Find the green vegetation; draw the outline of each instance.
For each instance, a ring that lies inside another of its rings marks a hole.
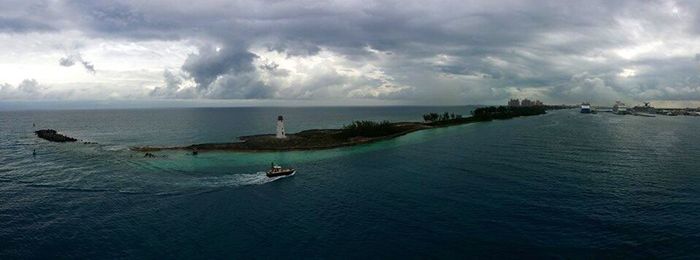
[[[423,117],[424,121],[428,122],[437,121],[439,117],[439,114],[435,113],[430,113],[428,114],[424,114]]]
[[[355,137],[374,137],[385,136],[393,134],[400,130],[395,127],[396,126],[388,121],[375,122],[373,121],[354,121],[352,124],[344,126],[340,134],[341,136],[346,138]]]
[[[456,115],[453,113],[444,112],[443,114],[433,113],[424,114],[423,117],[424,121],[429,122],[433,122],[444,121],[453,120],[457,118],[461,118],[461,115]]]
[[[440,127],[463,124],[482,121],[488,121],[496,119],[507,119],[522,116],[526,116],[543,114],[546,112],[546,108],[542,106],[525,107],[489,106],[491,107],[484,107],[475,109],[472,113],[473,117],[463,117],[460,115],[449,114],[446,112],[442,114],[430,113],[423,115],[423,119],[426,121],[425,125],[436,127]]]

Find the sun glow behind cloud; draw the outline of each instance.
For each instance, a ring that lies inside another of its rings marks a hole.
[[[621,77],[625,78],[632,77],[636,75],[636,70],[627,68],[626,67],[623,71],[618,74]]]

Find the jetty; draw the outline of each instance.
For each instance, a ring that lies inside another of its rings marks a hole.
[[[78,140],[77,139],[60,134],[55,130],[51,129],[45,129],[41,130],[35,131],[35,134],[40,138],[53,142],[75,142]]]

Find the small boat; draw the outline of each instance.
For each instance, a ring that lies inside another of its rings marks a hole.
[[[589,103],[582,103],[581,106],[581,113],[592,113],[592,111],[591,107]]]
[[[269,177],[276,177],[290,175],[295,173],[295,169],[291,168],[282,168],[281,166],[272,164],[270,169],[266,172],[266,176]]]

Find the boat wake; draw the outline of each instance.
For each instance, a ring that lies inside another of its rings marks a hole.
[[[296,173],[285,176],[271,177],[267,177],[266,172],[258,172],[254,174],[240,174],[232,175],[234,181],[235,179],[235,184],[242,186],[245,185],[259,185],[272,182],[276,180],[292,176]]]
[[[265,172],[259,172],[251,174],[235,174],[224,176],[211,177],[197,178],[197,186],[214,188],[215,187],[237,186],[260,185],[272,182],[277,180],[295,175],[295,173],[288,175],[284,176],[272,177],[273,178],[267,177]]]

